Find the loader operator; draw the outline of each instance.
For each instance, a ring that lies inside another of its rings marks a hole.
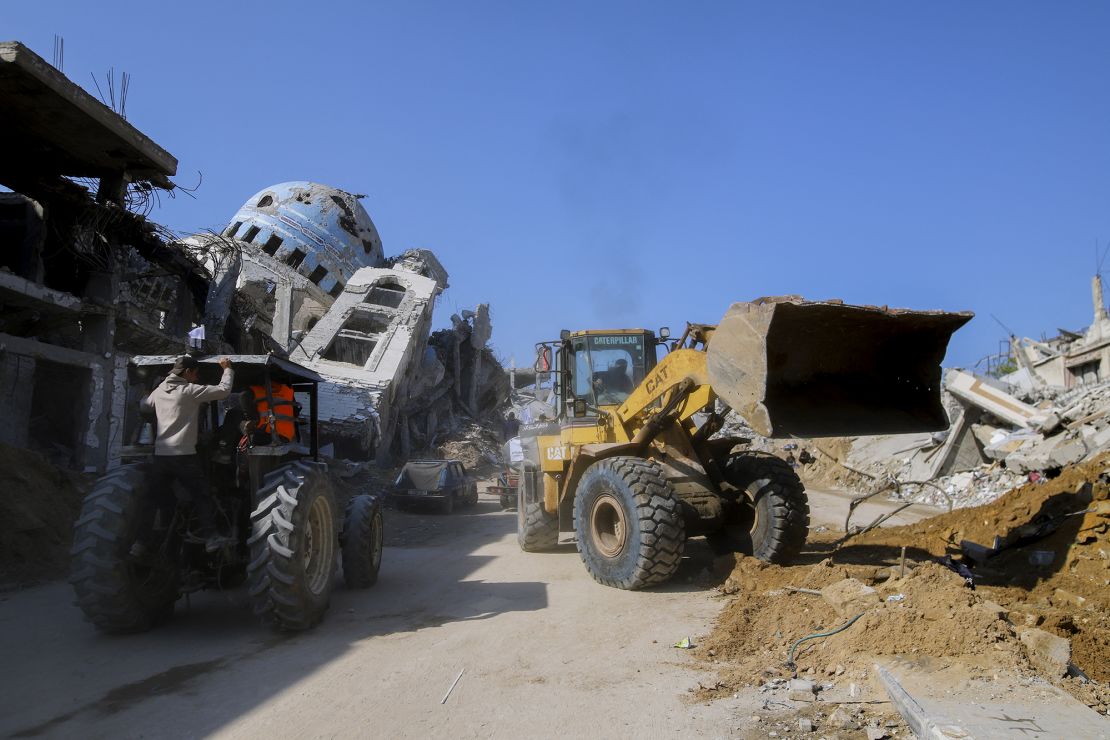
[[[228,398],[234,378],[230,360],[226,357],[218,360],[223,372],[219,385],[200,384],[198,361],[193,357],[184,355],[177,358],[169,375],[141,404],[143,411],[156,414],[157,430],[150,488],[157,500],[150,502],[140,530],[142,537],[149,536],[156,512],[160,509],[168,515],[173,509],[172,483],[176,481],[184,490],[184,500],[192,504],[199,524],[198,535],[205,540],[206,551],[214,551],[235,542],[234,538],[221,536],[217,532],[214,507],[197,450],[199,410],[203,403]],[[131,547],[131,555],[141,558],[150,553],[147,544],[139,540]]]
[[[631,380],[627,373],[628,363],[625,358],[616,359],[609,368],[596,374],[594,382],[594,387],[598,403],[603,405],[623,402],[633,389]]]

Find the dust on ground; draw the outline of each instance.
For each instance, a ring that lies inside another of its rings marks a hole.
[[[1106,534],[1110,526],[1110,454],[1066,469],[1055,479],[1019,487],[989,505],[959,510],[909,525],[864,533],[837,547],[837,534],[819,534],[797,566],[774,566],[741,555],[719,591],[730,599],[712,632],[696,652],[719,667],[720,681],[705,697],[788,679],[787,654],[800,638],[837,629],[859,612],[859,620],[841,632],[795,646],[797,675],[835,689],[868,680],[876,657],[926,659],[936,668],[957,672],[974,682],[1001,672],[1055,684],[1104,715],[1110,707],[1110,550]],[[1050,675],[1027,650],[1018,633],[1033,627],[1070,640],[1072,665],[1090,677]],[[969,588],[964,578],[938,561],[946,555],[961,562],[961,540],[992,547],[997,536],[1004,549],[978,566],[970,562],[976,588]],[[833,608],[836,600],[796,589],[821,590],[849,580],[848,589],[866,592],[861,601]],[[904,575],[900,555],[906,546]]]
[[[74,522],[79,513],[89,478],[83,474],[58,467],[36,452],[0,444],[0,531],[0,588],[21,587],[62,576],[67,570]]]

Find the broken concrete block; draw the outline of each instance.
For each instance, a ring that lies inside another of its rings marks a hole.
[[[1082,607],[1086,604],[1086,598],[1077,595],[1059,588],[1054,590],[1051,601],[1054,606],[1061,607],[1065,606]]]
[[[1110,425],[1109,425],[1095,431],[1086,441],[1089,448],[1093,451],[1098,451],[1110,447]]]
[[[832,729],[849,730],[857,729],[859,726],[851,710],[845,705],[839,705],[828,717],[825,723],[826,728]]]
[[[1028,447],[1024,446],[1005,458],[1007,468],[1023,473],[1067,466],[1080,461],[1087,453],[1087,446],[1080,437],[1073,438],[1066,434],[1060,434]]]
[[[811,681],[799,679],[791,679],[788,685],[789,690],[788,699],[796,701],[812,702],[816,700],[816,696],[817,688],[815,683]]]
[[[1047,412],[1044,416],[1037,418],[1034,425],[1038,430],[1045,434],[1049,434],[1058,428],[1061,423],[1061,418],[1056,412]]]
[[[1070,659],[1070,641],[1066,639],[1037,628],[1027,627],[1018,631],[1018,637],[1025,647],[1027,656],[1034,667],[1043,673],[1054,678],[1060,678],[1066,675]]]
[[[977,607],[989,613],[997,619],[1006,620],[1009,615],[1009,611],[997,603],[988,600],[981,602]]]
[[[1051,467],[1063,467],[1077,463],[1087,454],[1087,448],[1081,437],[1068,440],[1064,440],[1057,444],[1049,455],[1051,464]]]
[[[799,691],[811,693],[816,693],[816,686],[815,682],[802,679],[791,679],[788,684],[788,688],[792,691]]]
[[[1027,430],[1019,430],[1009,433],[1000,433],[992,437],[991,443],[983,448],[984,455],[993,460],[1005,460],[1012,454],[1021,451],[1030,449],[1043,439],[1043,435]]]
[[[852,617],[881,603],[880,597],[875,589],[854,578],[848,578],[821,589],[822,598],[842,617]]]
[[[1005,431],[997,427],[988,424],[979,423],[971,425],[972,433],[983,448],[989,447],[997,441],[1001,441],[1006,435]]]

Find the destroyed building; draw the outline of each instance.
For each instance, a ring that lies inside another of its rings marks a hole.
[[[210,263],[214,284],[205,327],[211,349],[218,350],[217,336],[242,335],[247,328],[270,336],[277,346],[255,347],[253,351],[280,351],[328,379],[319,389],[319,415],[322,443],[331,455],[357,460],[375,458],[380,464],[433,444],[438,430],[455,426],[456,407],[478,420],[483,413],[495,413],[507,397],[507,382],[486,346],[491,334],[488,305],[453,317],[454,328],[440,333],[440,342],[428,347],[435,299],[448,287],[448,274],[433,252],[417,248],[388,259],[372,220],[355,195],[317,183],[289,182],[269,187],[252,196],[220,234],[195,235],[185,243],[227,257]]]
[[[1018,366],[1017,370],[1002,379],[1020,392],[1028,393],[1046,387],[1069,389],[1110,379],[1110,317],[1104,304],[1102,280],[1100,274],[1092,277],[1092,299],[1094,310],[1093,322],[1083,333],[1060,330],[1058,337],[1040,342],[1030,338],[1011,337],[1011,354]]]
[[[170,191],[178,163],[172,155],[19,42],[2,42],[0,52],[0,184],[12,191],[0,193],[0,406],[0,443],[38,450],[69,468],[103,471],[117,460],[122,437],[122,410],[127,401],[126,366],[128,355],[140,352],[182,353],[189,328],[202,316],[209,280],[199,264],[180,251],[168,247],[158,227],[144,218],[158,192]]]
[[[896,498],[948,507],[964,507],[987,503],[1028,480],[1046,480],[1071,465],[1094,458],[1110,447],[1110,319],[1104,306],[1101,279],[1096,276],[1092,282],[1093,322],[1084,332],[1061,332],[1056,338],[1044,341],[1010,338],[1015,370],[998,378],[960,369],[946,370],[943,395],[951,426],[944,432],[821,440],[799,443],[816,462],[799,470],[813,484],[845,486],[859,490],[887,490]],[[769,450],[775,446],[769,439],[756,442]]]
[[[135,389],[128,386],[127,360],[135,354],[174,355],[193,349],[217,353],[278,353],[316,369],[329,380],[320,390],[321,429],[334,455],[387,463],[392,456],[431,446],[467,418],[496,417],[508,397],[507,378],[487,345],[491,333],[488,305],[464,312],[429,344],[434,300],[447,287],[448,273],[428,250],[411,250],[387,259],[375,226],[355,194],[307,182],[284,183],[259,191],[242,206],[223,230],[180,240],[146,218],[161,193],[173,193],[176,158],[19,42],[0,43],[0,184],[13,192],[0,192],[0,387],[6,389],[0,402],[0,443],[40,450],[64,466],[101,472],[119,463],[120,450],[138,436]]]

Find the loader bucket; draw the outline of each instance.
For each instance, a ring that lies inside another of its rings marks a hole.
[[[708,375],[713,390],[760,434],[769,437],[810,437],[905,433],[946,429],[950,425],[940,402],[941,364],[951,335],[972,317],[972,313],[929,312],[806,301],[795,295],[733,304],[710,338],[707,350]]]

